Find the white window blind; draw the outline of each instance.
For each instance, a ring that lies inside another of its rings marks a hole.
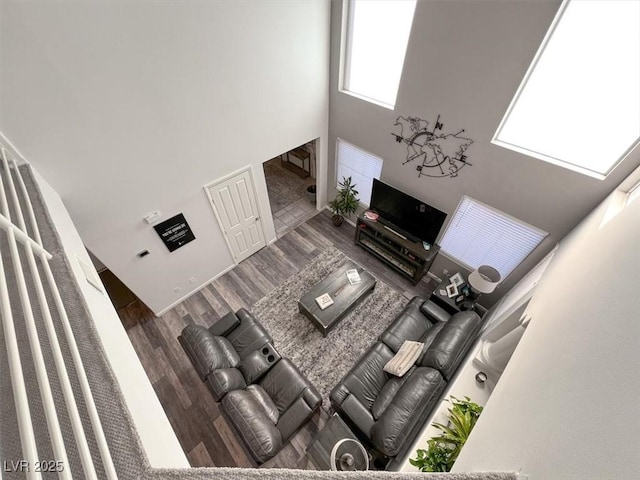
[[[547,233],[464,195],[440,243],[441,249],[449,255],[474,269],[481,265],[488,265],[497,269],[500,273],[503,280],[536,248],[545,237]]]
[[[337,165],[336,188],[339,188],[338,183],[342,182],[344,177],[352,177],[352,183],[359,193],[358,196],[360,203],[368,206],[370,202],[372,189],[373,178],[379,179],[381,173],[383,161],[382,158],[378,157],[355,146],[341,139],[337,139]]]

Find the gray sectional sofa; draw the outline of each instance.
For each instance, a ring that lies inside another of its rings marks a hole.
[[[473,311],[461,312],[451,315],[432,302],[415,296],[393,322],[332,391],[330,396],[332,406],[359,436],[368,441],[370,447],[386,457],[396,457],[408,448],[439,401],[448,383],[475,340],[482,324],[481,318]],[[424,342],[425,346],[415,365],[402,377],[397,377],[383,371],[385,364],[394,357],[405,340]]]
[[[206,383],[216,401],[220,402],[221,411],[236,430],[251,455],[257,463],[262,463],[275,456],[299,428],[306,423],[321,404],[321,398],[318,392],[291,361],[281,357],[273,345],[271,337],[258,321],[244,308],[234,313],[229,313],[209,328],[198,325],[189,325],[184,328],[178,339],[202,380]]]
[[[474,312],[461,312],[451,315],[432,302],[415,296],[392,323],[330,393],[332,407],[366,443],[368,447],[384,457],[392,458],[404,453],[422,427],[475,340],[482,324],[480,317]],[[260,464],[273,457],[321,405],[321,398],[318,392],[290,360],[280,357],[269,334],[247,310],[241,309],[234,313],[229,313],[209,328],[197,325],[186,326],[178,338],[202,380],[206,383],[221,409],[244,443],[251,456]],[[384,371],[385,366],[408,339],[426,344],[418,359],[405,375],[398,377]]]

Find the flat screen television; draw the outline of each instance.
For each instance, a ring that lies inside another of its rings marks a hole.
[[[433,245],[445,221],[447,214],[393,187],[374,178],[373,183],[370,209],[379,214],[378,221],[399,233],[414,241],[423,241]]]

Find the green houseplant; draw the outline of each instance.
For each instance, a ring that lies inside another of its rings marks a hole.
[[[351,177],[343,177],[343,181],[338,184],[339,188],[338,193],[334,199],[328,204],[333,213],[332,220],[335,226],[340,226],[343,222],[345,213],[348,217],[356,211],[358,204],[358,192],[352,184],[352,180]]]
[[[448,409],[449,415],[448,425],[437,423],[432,424],[441,431],[441,435],[432,438],[427,441],[427,449],[417,449],[416,457],[409,460],[411,464],[424,472],[446,472],[450,471],[462,448],[466,442],[480,415],[483,408],[466,397],[462,401],[452,395],[448,401],[452,404],[452,408]]]

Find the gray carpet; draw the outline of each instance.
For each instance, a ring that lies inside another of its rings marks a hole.
[[[29,167],[21,167],[35,210],[45,247],[54,257],[50,263],[74,331],[118,475],[119,479],[177,480],[184,479],[259,479],[263,480],[290,479],[368,478],[375,479],[390,478],[389,474],[381,472],[369,472],[351,475],[327,472],[304,472],[296,470],[267,470],[223,468],[173,469],[155,469],[150,466],[120,391],[119,385],[114,377],[82,295],[76,283],[58,236],[31,175]],[[17,333],[20,340],[20,355],[23,363],[40,459],[53,459],[42,407],[33,373],[33,365],[28,351],[21,306],[18,302],[6,235],[0,234],[0,252],[5,266]],[[17,461],[23,457],[17,429],[11,384],[7,370],[7,357],[5,348],[0,348],[0,457],[5,461]],[[84,478],[76,450],[70,447],[73,443],[69,419],[64,406],[59,380],[53,369],[49,378],[69,456],[70,466],[74,480]],[[517,480],[517,473],[483,473],[469,474],[395,474],[398,479],[422,479],[426,478],[460,480]],[[88,420],[85,406],[78,393],[78,380],[71,368],[71,380],[88,436],[91,451],[100,479],[105,477]],[[24,473],[3,471],[2,479],[24,478]],[[43,331],[41,316],[36,307],[35,316],[39,331]],[[67,360],[70,356],[67,345],[61,338],[63,354]],[[45,346],[45,361],[51,364],[51,351]],[[0,345],[4,343],[4,331],[0,328]],[[42,475],[46,479],[58,477],[54,473]],[[54,314],[54,323],[59,326],[59,319]],[[294,288],[296,282],[289,281],[290,288]],[[32,288],[29,296],[36,298]],[[24,251],[21,247],[20,252],[24,261]]]
[[[276,348],[282,356],[291,359],[319,391],[323,399],[323,407],[328,411],[330,391],[391,322],[408,301],[389,286],[378,280],[375,289],[324,338],[308,319],[298,311],[297,300],[312,287],[348,260],[348,256],[331,246],[322,252],[308,265],[253,306],[252,312],[272,335]]]
[[[264,164],[264,171],[272,214],[291,204],[305,195],[306,189],[304,181],[298,176],[271,163],[275,161],[279,162],[279,160],[272,160]]]
[[[145,480],[209,480],[214,479],[237,480],[527,480],[516,473],[490,472],[466,473],[394,473],[378,471],[354,472],[307,471],[284,469],[257,469],[253,470],[225,468],[212,469],[208,468],[195,468],[187,470],[155,470],[153,474],[149,474],[141,477]]]

